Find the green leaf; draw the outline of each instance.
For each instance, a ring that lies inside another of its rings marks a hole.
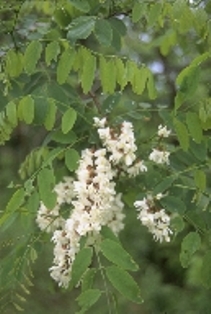
[[[69,0],[70,3],[77,9],[82,12],[87,13],[90,11],[90,6],[88,2],[89,1],[83,0]]]
[[[84,313],[85,311],[86,310],[96,303],[100,297],[102,293],[101,292],[99,289],[90,289],[86,291],[81,293],[76,299],[80,307],[81,305],[82,309],[79,313]]]
[[[91,289],[91,288],[93,285],[94,278],[96,273],[96,269],[94,268],[89,268],[89,270],[88,268],[83,276],[82,281],[82,292],[84,292],[89,289]]]
[[[117,73],[116,72],[117,76],[117,82],[120,86],[121,90],[123,90],[127,84],[128,80],[127,82],[127,73],[125,65],[121,59],[117,58],[115,60],[115,65]]]
[[[60,147],[58,147],[56,148],[51,150],[45,158],[42,164],[42,167],[51,166],[52,162],[57,158],[58,158],[60,154],[64,152],[64,148]]]
[[[151,99],[155,99],[157,96],[157,92],[155,86],[153,74],[148,70],[148,76],[147,87],[150,100]]]
[[[31,124],[33,122],[34,116],[34,99],[29,95],[27,95],[20,100],[19,105],[20,109],[19,107],[18,111],[21,116],[20,118],[27,124]]]
[[[175,98],[175,112],[181,107],[186,98],[186,94],[185,94],[180,91],[178,91]]]
[[[193,225],[195,229],[200,229],[205,233],[207,231],[207,227],[204,217],[200,214],[202,213],[198,213],[195,211],[188,211],[185,217],[187,218],[187,222],[188,221]]]
[[[162,8],[162,4],[160,3],[154,3],[156,4],[152,4],[149,11],[148,16],[148,27],[151,27],[157,22],[159,17],[161,13]]]
[[[137,95],[141,95],[143,92],[145,88],[147,81],[149,73],[149,70],[145,67],[138,68],[136,64],[133,62],[128,62],[127,65],[128,72],[129,78],[128,80],[130,80],[132,84],[132,86],[133,92],[137,94]]]
[[[5,70],[7,74],[11,77],[15,77],[19,76],[22,72],[23,68],[23,56],[20,52],[16,52],[13,50],[9,50],[6,56],[6,66]]]
[[[53,13],[53,18],[59,26],[62,29],[66,27],[70,23],[71,19],[71,18],[67,10],[66,11],[66,7],[65,2],[63,6],[58,6],[56,7]],[[61,33],[56,30],[55,27],[52,31],[53,35],[53,39],[55,39],[55,35],[57,40],[57,38],[61,38]]]
[[[1,216],[0,221],[0,226],[2,226],[13,213],[23,204],[25,195],[25,192],[23,188],[20,188],[15,192],[7,205],[3,215]]]
[[[123,21],[118,18],[114,17],[113,17],[109,19],[109,23],[110,22],[113,29],[115,31],[121,36],[125,36],[127,32],[127,29]]]
[[[17,107],[15,103],[11,101],[11,102],[8,103],[6,107],[6,115],[8,120],[12,125],[12,126],[16,127],[18,122],[17,111]]]
[[[201,239],[198,233],[194,232],[191,232],[183,239],[181,247],[180,260],[182,267],[187,268],[189,265],[190,264],[192,255],[200,248],[201,244]]]
[[[190,72],[193,67],[199,67],[200,64],[205,61],[210,57],[210,52],[206,52],[198,56],[194,59],[193,60],[188,67],[187,67],[180,72],[176,80],[176,84],[179,85],[181,85],[183,81],[186,76],[190,75]]]
[[[194,174],[194,180],[197,188],[202,192],[204,192],[206,188],[206,176],[204,172],[205,171],[200,170],[196,170]]]
[[[184,229],[185,225],[185,224],[181,216],[179,215],[172,217],[171,220],[171,224],[170,222],[171,228],[175,233],[179,233],[180,232]]]
[[[40,203],[39,197],[39,193],[38,195],[37,191],[34,191],[30,196],[28,200],[27,201],[26,207],[29,213],[31,214],[37,212],[37,211],[39,207],[39,201]]]
[[[74,132],[73,131],[69,131],[69,132],[65,134],[63,133],[59,130],[54,132],[51,139],[56,142],[59,143],[64,144],[68,144],[73,143],[75,142],[77,138]]]
[[[34,123],[40,125],[44,124],[45,120],[46,120],[47,114],[49,110],[49,106],[50,106],[49,102],[47,98],[46,99],[41,97],[36,97],[35,99],[34,97],[35,103],[34,121]]]
[[[122,46],[122,42],[120,34],[114,29],[113,30],[112,38],[111,47],[113,48],[117,51],[120,51]]]
[[[126,64],[127,74],[127,78],[128,82],[130,82],[133,87],[134,78],[134,74],[137,70],[138,68],[136,63],[130,60],[128,60]],[[143,86],[142,90],[144,88]]]
[[[203,258],[203,260],[201,270],[201,280],[204,287],[209,289],[210,287],[211,289],[211,250],[208,250]]]
[[[14,302],[12,302],[13,305],[18,312],[22,312],[25,310],[23,308],[16,303]]]
[[[72,21],[72,22],[68,27],[68,29],[67,38],[74,41],[80,39],[85,39],[90,35],[94,28],[95,24],[95,17],[91,16],[80,16]]]
[[[205,141],[203,141],[199,144],[198,145],[195,141],[191,141],[190,145],[190,149],[192,153],[197,159],[201,161],[205,161],[207,158],[207,142]]]
[[[138,2],[135,2],[135,3],[132,10],[132,21],[133,23],[137,23],[143,16],[144,15],[147,8],[147,4]]]
[[[58,42],[59,41],[54,41],[50,42],[47,46],[45,50],[45,60],[48,67],[50,65],[52,60],[57,61],[58,54],[60,53],[60,46]]]
[[[140,295],[140,290],[137,284],[131,276],[124,270],[116,266],[111,266],[106,268],[106,275],[108,279],[114,287],[116,289],[127,299],[128,299],[136,303],[142,303],[143,301]]]
[[[55,177],[52,169],[46,168],[44,168],[39,172],[37,180],[39,192],[40,197],[44,204],[48,209],[52,209],[55,207],[57,198],[56,194],[53,190],[53,189],[55,185]]]
[[[136,271],[139,269],[138,265],[134,262],[132,258],[127,251],[125,251],[121,244],[116,242],[109,239],[105,239],[105,240],[101,242],[100,247],[101,251],[106,258],[110,261],[126,270]]]
[[[183,150],[186,151],[188,150],[189,146],[189,137],[187,129],[185,125],[180,121],[176,119],[174,119],[174,124],[176,133],[178,137],[178,139]]]
[[[109,19],[110,24],[112,28],[113,32],[111,46],[115,48],[118,52],[119,51],[121,50],[122,42],[122,37],[126,35],[127,31],[126,27],[123,21],[117,18],[113,17]]]
[[[23,296],[18,293],[15,293],[15,297],[20,301],[22,302],[26,302],[26,300]]]
[[[94,32],[97,39],[101,45],[105,46],[109,46],[111,45],[113,33],[111,25],[107,20],[102,19],[98,19],[95,24],[95,27]]]
[[[167,196],[163,198],[160,201],[164,208],[173,213],[177,213],[182,214],[184,213],[186,209],[186,205],[185,204],[179,197],[173,196]]]
[[[49,131],[53,129],[56,119],[57,107],[55,104],[55,101],[52,99],[48,99],[49,105],[47,114],[45,118],[44,123],[45,128]]]
[[[37,63],[41,55],[42,49],[42,44],[38,41],[32,41],[27,47],[24,56],[24,67],[27,74],[32,74],[35,70]]]
[[[63,84],[65,83],[72,68],[74,62],[75,56],[75,51],[69,47],[62,53],[62,54],[59,60],[57,68],[57,81],[59,84]]]
[[[101,234],[104,238],[109,239],[113,241],[119,242],[119,238],[115,235],[109,227],[105,226],[103,226],[101,230]]]
[[[72,266],[72,273],[71,284],[74,286],[78,283],[85,272],[90,265],[92,260],[93,252],[92,248],[88,247],[80,250],[77,254]]]
[[[170,176],[165,178],[162,181],[156,185],[153,191],[155,195],[159,193],[162,193],[166,191],[172,184],[175,180],[176,178],[174,176]]]
[[[96,57],[93,55],[91,53],[87,48],[85,51],[85,53],[83,56],[83,65],[81,77],[81,83],[83,91],[86,94],[91,90],[95,76],[96,66]]]
[[[68,133],[73,127],[77,117],[77,113],[76,112],[73,108],[69,108],[64,114],[62,118],[62,126],[61,124],[62,131],[64,134]]]
[[[107,61],[102,55],[100,58],[100,77],[102,85],[103,91],[104,93],[108,93],[113,94],[115,90],[116,84],[116,68],[114,62],[114,60],[111,60]]]
[[[75,171],[78,167],[78,162],[80,158],[80,156],[78,152],[74,149],[71,148],[69,149],[65,152],[65,164],[70,171]]]
[[[30,250],[30,256],[32,263],[34,263],[38,257],[37,251],[36,251],[34,247],[31,247]]]
[[[186,121],[190,134],[195,141],[197,143],[201,143],[201,142],[203,138],[203,134],[201,126],[201,123],[199,117],[196,113],[192,112],[188,112],[186,115]]]
[[[180,92],[182,92],[183,93],[185,97],[184,96],[185,100],[190,94],[192,96],[196,90],[198,86],[200,71],[199,67],[187,67],[188,70],[186,74],[181,82],[180,87]],[[177,82],[179,81],[181,80],[177,80]]]

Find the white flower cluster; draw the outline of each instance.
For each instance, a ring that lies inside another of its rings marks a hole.
[[[143,161],[138,161],[135,152],[137,151],[137,147],[135,143],[135,140],[132,123],[125,121],[121,124],[120,130],[115,130],[109,127],[106,127],[106,119],[104,118],[100,120],[99,118],[94,118],[95,126],[99,127],[98,132],[99,136],[102,141],[103,145],[107,150],[110,153],[109,160],[113,165],[119,164],[130,177],[137,176],[141,172],[147,171],[147,167],[145,166]]]
[[[76,172],[77,179],[73,183],[73,187],[76,198],[71,202],[74,208],[71,215],[66,221],[63,229],[55,231],[52,239],[55,244],[54,253],[54,265],[50,269],[51,275],[58,283],[61,286],[67,287],[71,278],[71,274],[72,264],[80,247],[80,240],[82,236],[88,236],[88,243],[91,244],[97,238],[102,227],[106,225],[110,227],[112,231],[116,234],[124,227],[123,220],[125,216],[122,211],[124,206],[121,200],[121,195],[116,193],[115,188],[115,183],[113,180],[116,172],[112,169],[111,164],[106,157],[106,149],[97,149],[99,150],[85,149],[82,153],[78,169]]]
[[[150,153],[149,158],[149,160],[153,161],[158,164],[167,164],[168,166],[169,162],[169,158],[170,152],[160,150],[156,149],[152,149],[154,150]]]
[[[103,226],[108,226],[116,235],[123,229],[124,225],[123,220],[125,216],[123,212],[124,205],[121,199],[121,194],[117,193],[115,180],[120,167],[123,170],[130,176],[136,176],[142,171],[148,170],[142,161],[136,161],[135,151],[137,150],[135,142],[132,124],[128,122],[123,122],[118,133],[109,128],[105,128],[106,119],[101,119],[95,118],[95,124],[98,128],[98,132],[103,144],[104,148],[98,149],[86,149],[82,151],[81,157],[77,171],[75,180],[65,178],[65,182],[58,183],[54,190],[57,194],[57,204],[53,210],[48,210],[42,203],[38,212],[37,223],[42,230],[50,231],[54,231],[52,239],[55,245],[53,265],[50,269],[51,276],[60,286],[67,287],[71,278],[72,264],[80,248],[80,240],[82,236],[86,236],[88,245],[92,244],[99,239],[99,235]],[[60,206],[64,203],[70,204],[73,208],[69,216],[66,220],[60,216],[59,212]]]
[[[54,189],[57,196],[57,202],[55,208],[48,210],[42,202],[38,211],[36,222],[42,231],[54,232],[52,238],[54,245],[54,255],[53,266],[49,269],[52,278],[61,286],[67,288],[71,279],[72,264],[80,248],[80,241],[83,236],[86,236],[86,245],[93,245],[96,241],[100,240],[100,232],[103,226],[107,226],[117,235],[124,227],[123,221],[125,216],[123,210],[124,205],[121,199],[121,193],[117,193],[115,181],[121,173],[130,177],[134,177],[143,172],[148,171],[143,161],[137,160],[136,152],[137,150],[132,123],[124,121],[121,126],[114,129],[107,126],[107,119],[94,118],[94,124],[97,129],[100,138],[102,142],[103,148],[97,149],[86,149],[82,151],[78,169],[75,174],[77,178],[65,177],[63,182],[58,183]],[[169,235],[171,231],[169,228],[169,216],[165,213],[164,209],[157,211],[152,197],[134,203],[139,211],[138,217],[154,236],[156,240],[170,240]],[[71,210],[68,218],[64,219],[61,215],[61,208],[63,204],[69,204]],[[168,163],[168,153],[164,156],[150,157],[151,160],[155,160],[159,163]],[[167,137],[170,131],[165,128],[159,127],[159,137]]]
[[[171,132],[171,130],[168,130],[166,126],[162,127],[164,126],[160,125],[158,127],[158,136],[161,137],[165,137],[165,138],[169,137],[169,136]]]
[[[158,164],[165,164],[169,165],[169,158],[170,152],[164,150],[160,148],[158,149],[153,149],[149,156],[149,160],[150,160]],[[166,126],[159,125],[158,127],[158,131],[157,133],[160,138],[166,138],[170,136],[171,130],[168,130]]]
[[[144,225],[148,228],[149,232],[153,234],[154,239],[157,241],[163,242],[164,241],[169,242],[170,240],[170,234],[172,234],[173,233],[169,226],[170,224],[170,217],[166,214],[165,209],[158,209],[156,206],[155,202],[156,198],[157,200],[161,199],[164,195],[159,194],[154,198],[150,195],[149,195],[145,198],[143,200],[139,200],[134,203],[134,205],[137,209],[138,213],[138,218],[142,223]]]
[[[38,225],[41,230],[44,230],[49,233],[52,232],[61,227],[64,226],[65,221],[63,217],[61,217],[60,213],[60,209],[62,205],[66,203],[70,204],[75,194],[73,190],[73,178],[69,177],[64,177],[64,182],[59,182],[54,188],[55,193],[56,191],[57,199],[56,205],[52,210],[48,209],[41,201],[40,206],[37,215],[36,221]]]

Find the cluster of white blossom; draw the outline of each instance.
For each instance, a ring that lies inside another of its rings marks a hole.
[[[117,197],[114,179],[116,171],[112,169],[111,164],[106,157],[106,149],[93,150],[87,149],[83,151],[79,167],[76,173],[78,180],[74,182],[74,188],[77,198],[73,203],[75,209],[73,213],[77,215],[79,222],[76,231],[82,236],[92,231],[100,232],[102,225],[107,225],[112,220],[117,219],[116,210],[114,204],[118,203],[120,209],[123,209],[123,203],[117,202]],[[119,221],[119,228],[117,228],[117,232],[122,229],[122,218]]]
[[[151,152],[149,156],[149,160],[150,160],[158,164],[165,164],[169,165],[169,158],[170,152],[164,150],[159,147],[160,148],[154,148],[152,152]],[[171,130],[168,130],[166,126],[159,125],[158,127],[158,131],[157,133],[160,138],[166,138],[170,136]]]
[[[52,240],[55,245],[53,265],[50,269],[50,273],[52,278],[57,281],[59,286],[68,287],[71,277],[72,265],[79,250],[81,237],[86,236],[86,245],[91,245],[100,239],[100,232],[103,226],[107,226],[117,235],[124,227],[123,221],[125,217],[123,210],[124,205],[121,199],[122,194],[116,192],[116,180],[120,172],[126,174],[130,177],[134,177],[143,172],[148,171],[143,161],[137,160],[136,152],[137,150],[132,123],[124,121],[119,128],[111,128],[107,126],[107,119],[94,118],[94,124],[97,129],[100,138],[102,142],[103,148],[97,149],[96,148],[82,150],[78,168],[75,174],[75,179],[69,177],[65,177],[63,182],[58,183],[54,189],[57,196],[57,202],[55,207],[51,210],[47,209],[43,203],[40,204],[36,221],[41,230],[49,232],[53,232]],[[171,231],[169,228],[169,218],[163,209],[159,211],[154,211],[153,199],[149,197],[135,203],[135,207],[140,211],[138,217],[149,229],[154,234],[154,238],[161,241],[164,239],[169,242],[169,235]],[[65,220],[60,213],[61,206],[66,203],[70,205],[71,210],[68,219]],[[159,127],[159,137],[167,137],[170,131],[164,128]],[[168,159],[168,154],[166,158],[166,164]],[[160,157],[162,161],[164,157]]]
[[[158,136],[161,137],[165,137],[165,138],[169,137],[170,133],[171,135],[171,130],[168,130],[166,126],[162,127],[164,126],[160,125],[158,127]]]
[[[109,160],[113,165],[119,164],[126,173],[131,177],[135,177],[141,172],[147,171],[147,167],[145,166],[143,161],[138,161],[135,152],[137,151],[137,147],[135,143],[135,139],[133,130],[133,126],[131,122],[124,121],[121,125],[120,129],[116,130],[110,127],[106,127],[106,122],[107,124],[106,118],[100,119],[96,117],[94,119],[95,125],[98,129],[99,136],[102,141],[103,145],[107,150],[110,153]]]
[[[59,183],[54,187],[54,191],[57,195],[57,199],[55,207],[52,209],[48,209],[41,201],[40,206],[37,215],[36,221],[40,229],[50,233],[63,226],[64,226],[65,221],[63,217],[61,217],[60,212],[61,206],[66,203],[70,204],[72,200],[75,195],[73,188],[73,178],[69,177],[64,177],[64,181]]]
[[[77,179],[73,182],[75,197],[72,201],[73,208],[72,213],[66,221],[63,229],[55,231],[52,239],[55,244],[54,255],[54,264],[50,269],[51,275],[58,283],[61,286],[67,287],[71,277],[72,264],[80,247],[80,240],[82,236],[87,236],[87,240],[90,245],[99,235],[102,226],[108,226],[116,235],[124,227],[123,220],[125,216],[122,211],[124,205],[121,199],[121,195],[116,193],[114,178],[116,173],[112,168],[110,163],[106,156],[106,149],[97,149],[99,150],[89,149],[85,149],[82,153],[78,168],[76,172]]]
[[[148,228],[149,232],[153,234],[154,239],[157,241],[163,242],[164,241],[169,242],[170,240],[170,234],[172,234],[172,231],[169,226],[170,226],[170,217],[166,214],[165,209],[160,209],[156,207],[155,201],[160,199],[164,196],[161,194],[157,194],[154,198],[150,195],[149,195],[141,200],[136,201],[133,205],[137,208],[138,214],[138,218],[142,223],[142,224]]]

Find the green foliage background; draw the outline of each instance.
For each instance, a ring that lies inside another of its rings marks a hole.
[[[174,131],[166,145],[171,152],[170,167],[151,167],[148,173],[129,185],[127,181],[121,182],[127,214],[125,230],[119,235],[122,244],[141,268],[133,276],[140,287],[144,304],[135,304],[116,292],[119,313],[204,313],[210,313],[211,262],[210,231],[211,224],[210,207],[210,153],[211,149],[210,134],[211,125],[210,76],[210,64],[211,30],[210,25],[211,1],[161,1],[62,0],[58,1],[1,1],[0,8],[1,27],[0,32],[0,56],[1,60],[0,87],[0,174],[1,196],[0,237],[0,308],[2,313],[74,313],[79,309],[76,301],[81,289],[61,290],[51,279],[48,272],[53,256],[53,246],[48,235],[41,233],[35,223],[36,213],[41,199],[52,208],[56,202],[51,189],[53,184],[76,169],[80,151],[88,146],[99,144],[92,123],[93,116],[107,116],[114,125],[126,119],[134,123],[140,158],[147,159],[149,150],[156,144],[156,131],[159,124],[165,124]],[[154,243],[152,238],[136,219],[133,201],[144,196],[143,187],[156,193],[168,191],[169,195],[163,199],[163,205],[173,215],[172,224],[174,236],[169,244]],[[104,294],[88,313],[110,313],[107,299]],[[103,279],[99,276],[96,280],[98,287],[105,289]],[[94,266],[99,267],[95,259]]]

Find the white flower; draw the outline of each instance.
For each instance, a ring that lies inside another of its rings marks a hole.
[[[139,161],[137,162],[133,165],[130,167],[126,167],[125,170],[129,175],[129,177],[134,177],[138,175],[142,172],[146,172],[147,171],[147,167],[145,165],[143,161]]]
[[[127,167],[132,165],[136,158],[135,151],[137,150],[137,146],[135,145],[135,141],[132,123],[125,121],[121,124],[121,128],[118,132],[108,127],[104,128],[102,127],[98,129],[98,133],[100,138],[102,141],[103,145],[110,154],[109,160],[115,165],[120,164],[126,165]]]
[[[158,127],[158,136],[161,137],[165,137],[165,138],[169,137],[169,136],[171,132],[171,130],[168,130],[166,126],[162,127],[164,126],[160,125]]]
[[[139,210],[147,211],[149,208],[148,201],[145,197],[143,200],[139,200],[135,202],[134,201],[134,205],[137,209],[137,210],[141,211]]]
[[[154,197],[158,200],[159,200],[165,196],[164,194],[160,193],[159,193]]]
[[[40,206],[37,215],[36,221],[38,225],[38,226],[42,231],[46,231],[48,233],[52,232],[60,227],[62,227],[64,224],[65,220],[60,216],[59,211],[59,206],[57,205],[51,210],[47,209],[47,208],[41,201]]]
[[[97,118],[99,117],[95,117],[93,118],[94,122],[94,126],[97,127],[101,128],[105,127],[106,122],[106,118],[105,117],[101,119]]]
[[[139,211],[137,218],[141,221],[142,224],[148,228],[149,232],[153,234],[153,238],[157,241],[163,242],[164,241],[168,242],[170,241],[170,237],[169,235],[173,233],[169,226],[170,226],[170,218],[166,213],[164,209],[157,209],[155,203],[154,204],[154,199],[160,199],[163,195],[160,193],[154,198],[150,195],[148,195],[147,198],[142,199],[144,200],[139,200],[134,203],[134,205],[137,209],[137,211]]]
[[[153,161],[158,164],[167,164],[168,166],[169,162],[169,158],[170,152],[158,150],[159,149],[153,149],[154,150],[150,153],[149,157],[149,160]]]

